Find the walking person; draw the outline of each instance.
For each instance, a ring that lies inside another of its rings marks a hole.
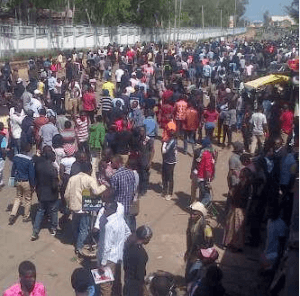
[[[123,296],[142,296],[147,295],[145,292],[146,288],[144,278],[146,274],[146,265],[148,261],[148,256],[146,251],[143,246],[149,243],[151,239],[153,234],[151,228],[147,226],[143,225],[138,228],[135,233],[130,236],[127,241],[124,248],[124,254],[123,258],[124,266],[124,285]]]
[[[38,239],[41,226],[45,213],[48,212],[51,219],[49,232],[53,236],[55,237],[58,223],[58,197],[59,189],[58,172],[54,165],[55,159],[55,154],[50,146],[45,146],[43,149],[41,158],[40,156],[35,163],[36,181],[36,191],[39,202],[38,210],[35,219],[33,227],[33,233],[30,240],[34,241]]]
[[[35,186],[35,173],[32,158],[28,155],[30,151],[30,145],[26,142],[21,143],[21,153],[15,155],[13,159],[13,163],[11,173],[11,177],[15,177],[16,191],[17,189],[16,195],[12,209],[9,219],[9,225],[13,225],[16,220],[19,207],[22,200],[24,203],[24,211],[23,222],[27,222],[31,221],[30,217],[30,213],[32,200],[32,196],[33,190]]]
[[[167,200],[172,200],[174,181],[174,171],[175,165],[177,162],[176,156],[177,152],[177,147],[176,134],[174,130],[169,130],[168,135],[169,133],[168,138],[169,137],[167,141],[163,142],[162,149],[163,162],[162,165],[162,186],[163,184],[162,196]]]

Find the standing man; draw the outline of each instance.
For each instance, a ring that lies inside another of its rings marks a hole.
[[[20,153],[20,149],[21,145],[22,122],[25,116],[24,112],[21,107],[22,106],[17,105],[15,108],[11,108],[10,111],[10,115],[9,119],[11,136],[12,145],[14,150],[14,154]]]
[[[41,127],[40,131],[39,132],[40,139],[39,139],[41,144],[41,148],[45,147],[47,145],[52,147],[52,137],[60,133],[55,125],[56,120],[55,117],[51,116],[50,118],[49,116],[49,122]]]
[[[186,113],[188,106],[188,105],[186,101],[186,97],[181,97],[175,104],[174,112],[175,116],[176,123],[178,135],[180,135],[182,131],[184,121],[186,120]]]
[[[294,116],[292,111],[290,111],[288,106],[286,103],[283,107],[283,111],[280,118],[281,126],[281,137],[283,141],[283,146],[287,145],[290,137],[292,133],[293,127]]]
[[[260,106],[256,112],[252,114],[252,116],[249,122],[252,126],[252,142],[250,147],[250,151],[252,155],[254,155],[256,148],[257,144],[258,146],[259,152],[261,151],[265,141],[265,134],[267,131],[267,121],[266,117],[263,113],[263,110],[261,106]]]
[[[1,121],[0,124],[0,189],[3,185],[4,186],[3,178],[3,174],[5,163],[6,154],[7,142],[6,136],[4,132],[4,125]]]
[[[87,238],[90,225],[90,215],[82,210],[82,192],[84,189],[89,190],[95,195],[99,195],[107,189],[104,185],[98,186],[96,179],[91,176],[92,171],[92,167],[90,163],[85,162],[80,164],[81,172],[71,177],[70,177],[65,193],[65,199],[69,208],[72,212],[72,226],[73,236],[75,248],[75,253],[81,256],[84,245],[84,242]]]
[[[88,143],[89,133],[89,125],[87,116],[86,116],[84,111],[80,111],[80,115],[77,119],[74,115],[73,117],[74,123],[75,121],[75,127],[76,125],[75,131],[77,139],[78,146],[78,150],[83,151],[89,155],[89,147]]]
[[[11,177],[14,177],[16,186],[17,194],[15,198],[12,210],[9,219],[9,225],[13,225],[16,220],[18,209],[23,198],[24,200],[24,211],[23,222],[27,222],[31,221],[30,217],[30,213],[32,198],[32,193],[35,186],[35,173],[33,164],[32,159],[27,155],[30,151],[30,144],[24,141],[21,145],[21,153],[15,155],[13,159],[13,163],[11,173]]]
[[[124,167],[122,158],[120,155],[116,155],[112,161],[112,167],[117,170],[111,178],[110,181],[112,187],[115,191],[115,201],[120,202],[124,207],[124,218],[132,233],[134,233],[136,229],[136,220],[135,216],[130,214],[130,210],[135,193],[135,177],[133,171],[125,167]]]

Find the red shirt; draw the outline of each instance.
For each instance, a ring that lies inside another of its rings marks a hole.
[[[293,127],[293,123],[294,117],[293,112],[289,111],[284,111],[281,116],[280,118],[281,124],[281,128],[284,133],[289,134],[292,132]]]
[[[199,116],[197,110],[195,110],[195,109],[191,107],[187,109],[186,114],[186,119],[184,123],[183,129],[189,131],[196,131],[199,126]]]
[[[201,161],[198,164],[198,170],[197,177],[200,179],[210,179],[213,177],[214,173],[214,160],[212,154],[208,151],[207,150],[202,153]]]
[[[159,123],[161,128],[165,128],[165,127],[170,120],[170,118],[174,111],[174,107],[172,105],[168,104],[164,104],[161,106],[159,118]]]
[[[206,122],[216,122],[218,118],[219,114],[217,111],[214,111],[212,112],[208,110],[207,109],[204,113],[204,117]]]
[[[163,92],[162,96],[162,100],[163,104],[165,104],[167,100],[168,101],[173,95],[173,91],[168,89],[167,90]]]
[[[91,92],[88,92],[84,94],[82,99],[83,105],[83,110],[88,111],[92,111],[96,109],[96,104],[95,93]]]

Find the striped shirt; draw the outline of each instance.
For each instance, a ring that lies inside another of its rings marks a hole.
[[[78,142],[83,142],[87,141],[89,136],[88,129],[88,121],[86,117],[85,116],[85,120],[83,121],[79,118],[76,119],[76,135],[78,139]]]
[[[104,97],[101,99],[102,111],[103,111],[107,112],[112,110],[113,106],[112,99],[109,97]]]

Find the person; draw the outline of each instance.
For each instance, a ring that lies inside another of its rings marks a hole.
[[[157,271],[159,272],[155,272],[153,277],[151,280],[149,289],[151,293],[152,296],[175,296],[177,295],[176,290],[174,276],[171,274],[167,272],[161,271]]]
[[[84,111],[80,111],[80,115],[77,119],[74,115],[73,118],[76,127],[75,131],[78,145],[78,150],[79,150],[83,151],[89,155],[90,152],[89,151],[88,139],[89,135],[89,124],[88,119]]]
[[[195,282],[192,286],[190,291],[189,296],[224,296],[225,294],[225,290],[221,282],[223,275],[222,271],[221,270],[216,264],[209,266],[204,277]]]
[[[79,105],[80,98],[81,96],[81,92],[80,88],[78,84],[76,84],[75,80],[72,80],[70,81],[67,75],[67,79],[69,80],[69,86],[65,92],[65,108],[66,112],[70,113],[74,113],[77,114]]]
[[[145,111],[145,116],[144,123],[143,121],[146,131],[146,135],[154,140],[155,138],[158,134],[158,126],[156,121],[154,118],[154,113],[153,111],[148,109],[146,113]]]
[[[63,139],[63,144],[70,144],[74,146],[75,149],[76,143],[76,135],[75,130],[76,129],[72,128],[72,124],[71,121],[67,120],[64,124],[64,128],[60,133]]]
[[[258,151],[261,152],[261,150],[264,144],[265,140],[265,134],[267,131],[267,121],[266,117],[263,113],[263,110],[261,106],[252,114],[250,121],[249,121],[252,126],[252,142],[250,147],[250,151],[252,155],[254,155],[256,148],[257,144],[258,146]]]
[[[88,157],[86,153],[82,151],[77,151],[75,154],[76,161],[72,164],[70,173],[70,177],[76,175],[81,172],[81,167],[82,163],[89,163]]]
[[[22,199],[24,199],[24,211],[23,222],[27,222],[31,221],[30,216],[33,189],[36,183],[35,176],[34,165],[32,159],[28,154],[30,150],[30,145],[24,141],[21,145],[21,154],[16,154],[13,158],[13,163],[11,171],[11,177],[15,177],[16,191],[16,195],[9,219],[9,225],[13,225],[15,222],[17,217],[17,213]]]
[[[218,120],[219,114],[215,109],[215,104],[212,102],[211,102],[208,107],[208,109],[204,111],[203,116],[205,124],[205,128],[206,136],[208,136],[211,138],[212,138],[215,127]]]
[[[148,256],[143,246],[149,243],[153,235],[151,228],[147,226],[143,225],[138,228],[135,233],[130,236],[125,244],[123,260],[124,264],[124,285],[123,296],[144,296],[145,285],[144,278],[146,274],[146,265],[148,261]]]
[[[33,112],[32,110],[28,110],[26,113],[26,115],[22,122],[21,126],[22,130],[21,135],[21,140],[22,142],[26,142],[32,145],[35,143],[34,134],[34,123]]]
[[[24,261],[22,262],[21,262],[18,268],[19,276],[19,283],[16,284],[4,291],[3,296],[29,295],[40,296],[45,296],[47,295],[46,290],[43,284],[38,282],[36,282],[36,268],[34,264],[30,261]]]
[[[49,123],[49,119],[46,116],[46,110],[43,108],[39,110],[39,117],[35,118],[34,121],[34,131],[36,146],[37,149],[41,149],[40,145],[41,141],[39,133],[42,126],[48,123]]]
[[[232,192],[230,198],[230,206],[226,222],[225,230],[223,239],[223,243],[230,251],[235,252],[242,251],[244,247],[245,239],[245,224],[246,208],[248,200],[251,195],[251,189],[252,173],[248,170],[242,170],[239,177],[240,181],[236,186],[232,188]]]
[[[210,204],[211,200],[210,187],[210,182],[214,179],[215,165],[216,157],[215,152],[212,147],[210,139],[207,137],[202,140],[202,148],[200,152],[199,157],[196,159],[197,163],[195,171],[197,175],[198,184],[199,188],[199,201],[203,203],[206,207]]]
[[[182,97],[175,103],[174,107],[174,111],[176,123],[178,134],[182,134],[181,133],[183,130],[183,126],[184,122],[186,119],[186,113],[188,106],[186,99],[186,97]]]
[[[38,210],[35,218],[31,240],[34,241],[38,239],[40,230],[44,215],[47,211],[50,215],[51,220],[50,231],[50,235],[55,236],[56,234],[58,222],[58,197],[59,189],[58,172],[53,164],[55,160],[55,154],[50,146],[44,146],[42,153],[42,156],[37,158],[35,162],[36,184],[36,191],[39,202]]]
[[[55,121],[56,123],[55,117],[51,116],[49,119],[49,122],[42,126],[39,131],[39,136],[40,136],[39,140],[41,144],[41,148],[43,149],[43,147],[47,146],[51,146],[52,148],[52,141],[53,137],[57,134],[59,134],[59,132],[56,126],[55,125]]]
[[[172,198],[174,182],[174,169],[177,162],[176,156],[177,152],[177,148],[176,135],[175,131],[171,129],[168,133],[169,134],[169,138],[167,141],[163,142],[162,149],[163,162],[162,165],[162,183],[163,187],[162,192],[162,196],[167,200],[171,200]]]
[[[108,79],[107,80],[102,86],[102,90],[108,90],[109,92],[109,96],[112,98],[114,98],[115,87],[114,83],[111,82],[111,76],[110,76],[106,78]]]
[[[101,295],[106,296],[117,295],[121,295],[121,280],[120,282],[121,274],[121,263],[123,259],[123,254],[124,244],[128,237],[130,236],[131,232],[129,228],[124,219],[124,216],[119,214],[117,211],[118,206],[117,202],[113,201],[105,204],[105,208],[103,213],[99,220],[99,237],[97,255],[98,268],[100,272],[106,267],[109,267],[111,269],[115,279],[113,282],[109,282],[100,284],[101,291]]]
[[[83,109],[89,118],[92,125],[94,122],[94,115],[97,107],[95,94],[93,89],[92,86],[89,86],[88,91],[83,94],[82,101],[82,105]]]
[[[184,122],[183,128],[184,132],[184,154],[186,154],[187,153],[188,143],[191,143],[193,151],[196,140],[196,132],[198,128],[200,123],[199,120],[199,115],[194,102],[189,102],[187,111],[186,112],[186,118]]]
[[[294,116],[293,112],[289,110],[289,108],[287,104],[284,104],[283,109],[283,111],[280,117],[281,127],[281,137],[283,141],[283,146],[287,145],[293,129]]]
[[[197,201],[190,205],[190,215],[186,232],[187,245],[187,249],[185,253],[184,258],[187,263],[186,268],[186,278],[187,282],[191,282],[191,268],[195,262],[200,258],[198,253],[200,249],[205,249],[209,248],[213,246],[213,241],[212,232],[210,227],[207,223],[206,219],[207,215],[207,210],[205,206],[201,202]]]
[[[76,268],[73,272],[71,276],[71,284],[76,296],[96,296],[96,291],[91,273],[88,269],[84,268]]]
[[[124,207],[124,216],[125,220],[129,227],[132,233],[136,228],[136,217],[130,214],[130,210],[135,193],[135,177],[133,171],[125,167],[124,167],[122,158],[120,155],[116,155],[112,160],[112,168],[117,170],[112,176],[110,180],[111,187],[115,190],[115,201],[120,202]]]
[[[92,168],[90,163],[81,163],[81,172],[73,176],[69,179],[65,193],[65,199],[67,203],[68,207],[72,212],[72,229],[75,248],[75,253],[80,256],[82,254],[82,250],[84,246],[84,242],[88,236],[88,232],[90,225],[90,215],[82,210],[82,193],[84,189],[92,191],[95,195],[99,195],[106,190],[106,186],[102,185],[98,186],[96,179],[91,177]]]
[[[111,122],[111,115],[113,107],[113,103],[111,98],[109,95],[109,91],[106,89],[103,90],[103,95],[100,102],[102,113],[103,119],[106,125],[109,126]],[[98,108],[100,108],[99,105]]]
[[[11,138],[12,145],[14,152],[14,154],[20,153],[21,144],[22,122],[25,116],[25,114],[21,106],[17,105],[15,108],[11,108],[10,111],[9,122],[10,126]]]
[[[4,186],[3,177],[3,173],[5,164],[6,154],[7,142],[6,135],[4,131],[4,125],[1,121],[0,123],[0,188]]]
[[[103,116],[99,115],[96,118],[96,123],[91,125],[89,129],[90,133],[89,134],[89,145],[91,153],[92,158],[93,172],[94,174],[97,166],[97,163],[100,157],[100,154],[103,149],[105,134],[105,129],[103,123],[102,117]]]

